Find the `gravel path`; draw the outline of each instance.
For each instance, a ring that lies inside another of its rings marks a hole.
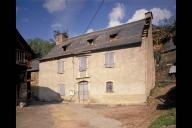
[[[22,112],[18,110],[16,116],[16,127],[19,128],[121,128],[121,123],[118,121],[114,119],[109,118],[97,113],[95,110],[83,107],[83,105],[75,104],[52,104],[50,105],[41,105],[29,107],[25,107]]]
[[[73,105],[69,107],[72,108],[74,111],[75,109],[76,114],[77,112],[80,117],[81,115],[81,119],[82,118],[89,121],[89,123],[91,127],[92,128],[121,128],[121,122],[114,119],[109,118],[105,117],[102,115],[97,113],[95,110],[83,107],[82,106],[82,105]]]
[[[24,107],[23,111],[18,109],[16,113],[16,127],[19,128],[148,128],[152,120],[156,118],[159,114],[166,110],[157,110],[157,105],[161,102],[155,97],[162,95],[176,85],[170,85],[163,88],[157,89],[159,90],[154,90],[152,96],[149,97],[149,105],[134,105],[116,106],[94,105],[71,104],[59,103],[61,104],[51,104],[37,103],[40,105],[31,105],[28,107]]]

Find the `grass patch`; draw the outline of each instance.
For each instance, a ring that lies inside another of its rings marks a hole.
[[[158,95],[161,88],[162,87],[159,87],[157,83],[156,83],[155,87],[150,91],[150,96],[154,96]]]
[[[176,83],[174,81],[166,80],[164,81],[160,81],[156,82],[156,86],[159,87],[164,87],[172,83]]]
[[[159,82],[158,87],[164,87],[169,84],[166,83],[160,83]]]
[[[153,121],[149,128],[161,128],[162,126],[175,125],[176,125],[176,109],[174,108],[172,109],[167,111],[161,115],[156,119]]]

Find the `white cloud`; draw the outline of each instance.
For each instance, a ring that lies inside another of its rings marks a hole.
[[[159,21],[161,21],[165,19],[169,19],[172,15],[170,11],[166,9],[154,8],[149,11],[152,11],[154,19],[153,20],[153,24],[158,25],[159,23]]]
[[[66,6],[66,0],[45,0],[45,4],[44,2],[43,7],[45,8],[51,13],[63,10]]]
[[[95,31],[93,29],[89,29],[85,32],[88,33]]]
[[[165,19],[169,19],[172,15],[170,11],[166,9],[157,8],[153,8],[149,10],[150,11],[153,13],[153,23],[154,25],[158,25],[160,21],[164,20]],[[145,13],[148,12],[148,10],[144,9],[138,9],[140,10],[136,10],[134,14],[131,19],[130,19],[126,22],[129,22],[127,23],[139,20],[145,18]]]
[[[146,9],[138,9],[140,10],[136,10],[134,14],[131,19],[130,18],[127,22],[129,23],[132,22],[145,18],[145,13],[148,12]]]
[[[62,26],[62,24],[58,23],[53,24],[51,25],[52,29],[56,29],[56,30],[61,28]]]
[[[123,19],[125,15],[125,11],[124,6],[123,4],[118,3],[112,10],[109,14],[109,20],[108,27],[111,27],[116,26],[121,24],[121,20]]]

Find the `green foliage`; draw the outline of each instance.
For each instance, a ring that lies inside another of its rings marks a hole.
[[[175,16],[171,16],[169,19],[165,19],[159,22],[159,25],[160,27],[169,28],[175,24],[176,22],[176,17]]]
[[[158,87],[164,87],[168,84],[164,83],[160,83],[159,82]]]
[[[176,109],[174,108],[170,110],[168,110],[168,111],[164,113],[155,120],[153,121],[149,128],[161,128],[162,126],[175,125],[176,125]]]
[[[49,51],[53,48],[54,44],[49,42],[49,41],[44,40],[39,38],[34,38],[36,39],[30,39],[27,41],[29,44],[31,48],[32,48],[36,55],[36,57],[40,58],[48,54]]]
[[[175,34],[176,36],[176,20],[174,16],[169,19],[167,19],[161,22],[159,26],[154,26],[153,33],[153,41],[154,45],[158,45],[163,43],[164,45],[170,38],[172,34],[174,38]]]
[[[170,80],[165,80],[167,81],[161,81],[163,82],[158,81],[156,82],[156,86],[162,88],[160,87],[164,87],[174,82]]]

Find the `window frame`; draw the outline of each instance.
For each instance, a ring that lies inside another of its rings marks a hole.
[[[82,72],[87,71],[88,67],[88,60],[87,56],[80,56],[79,59],[79,72]],[[84,63],[80,61],[82,61],[81,58],[84,58],[85,63],[85,67],[82,67],[81,63]]]
[[[110,52],[106,52],[105,55],[105,65],[104,63],[105,67],[106,68],[113,68],[115,64],[115,53],[111,51]],[[111,59],[112,63],[110,63],[110,62],[110,54],[112,54],[112,61]]]
[[[57,64],[58,62],[57,67],[57,73],[59,74],[63,74],[64,72],[64,61],[62,60],[58,60]],[[60,69],[61,68],[63,69]]]
[[[113,82],[111,81],[107,81],[106,84],[106,93],[114,93]]]
[[[62,46],[63,51],[67,51],[67,46]]]
[[[110,34],[109,37],[110,42],[112,42],[118,39],[118,33],[113,33],[115,34]]]
[[[94,45],[94,39],[90,39],[86,41],[90,44],[88,45]]]
[[[65,91],[66,93],[65,88],[65,84],[59,84],[59,93],[61,96],[65,96]],[[61,85],[63,88],[63,92],[61,94]]]

